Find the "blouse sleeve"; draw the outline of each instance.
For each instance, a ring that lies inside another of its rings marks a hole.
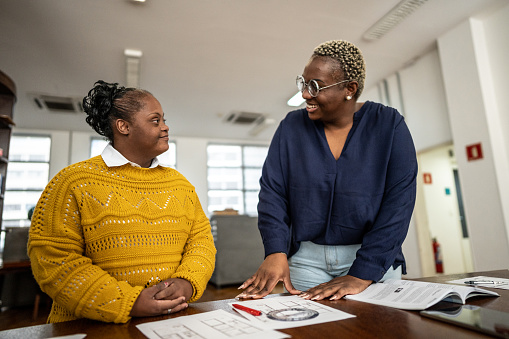
[[[400,123],[396,126],[387,171],[384,194],[378,214],[370,230],[364,235],[361,247],[357,252],[357,256],[349,271],[349,275],[368,280],[379,281],[401,253],[401,246],[406,237],[416,198],[416,186],[417,164],[415,149],[410,133],[403,119],[401,119]]]
[[[281,163],[281,143],[282,125],[280,124],[273,137],[262,171],[262,175],[260,181],[260,188],[258,208],[258,224],[264,245],[265,251],[265,257],[273,253],[282,252],[288,254],[290,241],[290,219],[288,210],[287,187],[284,167]]]

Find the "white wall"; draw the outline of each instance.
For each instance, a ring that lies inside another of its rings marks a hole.
[[[417,153],[437,146],[452,143],[452,138],[446,100],[446,96],[443,81],[438,51],[436,48],[421,56],[397,74],[390,75],[382,82],[368,89],[362,95],[360,99],[380,102],[395,108],[403,115],[412,135]]]
[[[417,152],[444,144],[448,144],[452,142],[452,138],[448,116],[445,94],[439,60],[438,51],[435,49],[422,56],[410,66],[400,71],[400,76],[402,97],[405,113],[405,119],[413,137]]]
[[[487,44],[482,22],[471,18],[438,39],[439,52],[441,61],[451,127],[464,199],[465,211],[471,241],[475,271],[507,268],[509,264],[509,245],[507,216],[509,204],[505,194],[500,194],[509,190],[506,178],[509,171],[499,172],[506,167],[508,152],[499,144],[493,144],[492,135],[498,138],[503,134],[500,115],[506,107],[500,106],[499,98],[494,96],[492,79],[498,70],[491,69],[488,55],[500,52],[505,60],[509,59],[508,50],[487,50],[492,44]],[[491,28],[490,41],[507,45],[506,41],[509,28],[509,4],[504,11],[495,13],[496,20],[489,17],[484,20]],[[467,161],[465,146],[481,142],[485,159]],[[509,90],[509,80],[505,79],[500,85],[504,94]],[[500,20],[499,14],[503,16],[505,20]]]
[[[359,102],[371,101],[376,102],[381,102],[381,100],[378,89],[378,86],[376,86],[368,89],[364,89],[359,99]]]
[[[489,89],[493,92],[493,97],[496,98],[497,106],[503,110],[499,112],[500,131],[509,131],[509,115],[507,112],[509,106],[508,84],[509,68],[508,56],[509,54],[508,22],[509,14],[509,5],[508,5],[493,12],[482,21],[484,32],[484,39],[486,54],[491,70],[491,77],[492,85]],[[506,153],[509,149],[509,133],[502,133],[502,142],[505,147]],[[506,112],[505,114],[502,111]]]
[[[504,216],[507,237],[509,242],[509,131],[509,116],[508,112],[509,100],[507,93],[509,86],[509,62],[509,39],[506,38],[509,31],[509,5],[506,6],[495,11],[486,18],[477,24],[482,26],[478,30],[482,35],[473,42],[478,45],[476,49],[478,58],[482,60],[484,68],[479,71],[484,75],[480,77],[483,88],[483,94],[487,106],[488,122],[492,147],[496,156],[495,163],[495,168],[499,185],[499,192],[502,203],[502,212]]]
[[[92,137],[101,137],[94,132],[90,132],[70,131],[69,136],[71,143],[70,147],[71,151],[70,156],[67,160],[68,164],[65,166],[72,164],[85,160],[90,158],[90,146]]]
[[[396,109],[404,116],[406,115],[403,105],[403,101],[401,96],[402,92],[400,81],[400,76],[398,72],[386,78],[386,86],[388,90],[389,94],[388,99],[390,101],[386,104]]]
[[[207,176],[207,146],[209,141],[205,139],[185,138],[176,138],[177,161],[176,166],[178,171],[184,175],[195,187],[204,211],[208,214],[207,210],[208,200],[208,195],[207,191],[208,187]]]

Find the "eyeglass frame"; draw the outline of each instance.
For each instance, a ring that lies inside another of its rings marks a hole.
[[[302,94],[307,88],[309,94],[313,97],[317,97],[321,90],[324,89],[343,83],[352,81],[356,81],[354,80],[344,80],[337,83],[322,87],[320,87],[317,81],[313,79],[306,83],[304,77],[300,75],[296,77],[296,83],[299,90]],[[317,88],[318,88],[316,95],[313,95],[309,90],[309,85],[312,81],[313,82],[315,83]],[[302,79],[302,82],[304,85],[302,89],[299,88],[299,79]]]

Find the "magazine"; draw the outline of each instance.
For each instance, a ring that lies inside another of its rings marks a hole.
[[[477,296],[500,296],[495,292],[472,286],[466,286],[435,283],[417,281],[389,279],[383,282],[371,284],[367,289],[358,294],[345,296],[345,299],[354,300],[407,310],[423,310],[436,304],[441,301],[446,301],[456,303],[465,304],[467,299]]]

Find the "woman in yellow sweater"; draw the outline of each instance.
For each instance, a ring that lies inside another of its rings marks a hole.
[[[54,300],[48,322],[59,322],[81,318],[88,318],[106,322],[125,323],[132,317],[167,314],[186,309],[189,303],[200,298],[214,269],[216,252],[209,222],[201,206],[194,188],[180,173],[159,163],[157,156],[168,150],[168,130],[160,103],[149,92],[99,81],[83,100],[87,123],[110,142],[101,155],[64,168],[50,182],[42,194],[33,214],[28,247],[33,273],[42,290]]]

